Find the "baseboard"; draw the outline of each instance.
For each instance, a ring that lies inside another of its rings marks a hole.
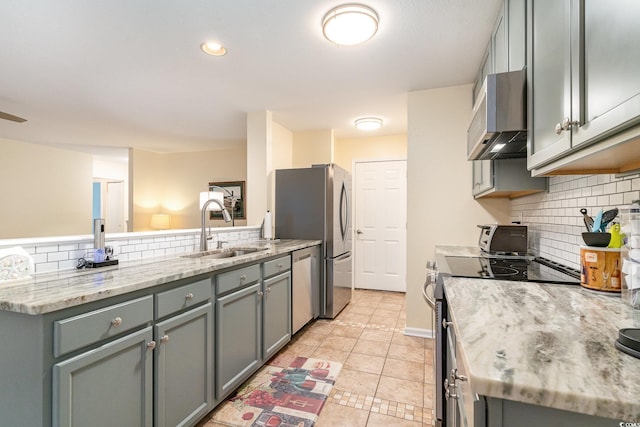
[[[433,330],[429,329],[416,328],[412,328],[406,327],[404,330],[403,334],[408,336],[412,336],[432,339],[436,337]]]

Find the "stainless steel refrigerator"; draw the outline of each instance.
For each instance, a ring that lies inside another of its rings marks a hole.
[[[352,254],[351,209],[351,175],[345,170],[334,164],[326,164],[305,168],[276,170],[275,181],[275,237],[285,239],[305,239],[322,240],[320,251],[323,261],[321,270],[320,285],[320,317],[333,318],[351,301],[352,291]]]

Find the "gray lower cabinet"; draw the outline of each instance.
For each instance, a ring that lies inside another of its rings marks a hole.
[[[260,367],[262,361],[261,356],[262,288],[261,280],[253,284],[231,293],[222,297],[218,297],[216,301],[216,376],[217,383],[216,390],[216,399],[221,400],[229,394]]]
[[[287,272],[265,280],[263,284],[264,290],[264,334],[262,349],[263,358],[265,361],[272,357],[275,353],[290,341],[292,329],[291,306],[291,271]]]
[[[94,427],[131,426],[142,426],[149,427],[153,426],[152,407],[153,386],[152,363],[153,357],[152,328],[148,327],[54,365],[53,370],[53,426],[90,426]]]
[[[157,323],[154,328],[154,334],[157,345],[155,352],[155,426],[160,427],[191,426],[213,407],[213,386],[214,382],[213,361],[213,306],[211,302]]]

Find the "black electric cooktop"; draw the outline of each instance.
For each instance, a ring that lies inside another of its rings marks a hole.
[[[500,280],[523,281],[580,285],[579,272],[542,258],[522,257],[462,257],[446,256],[446,261],[451,276]]]

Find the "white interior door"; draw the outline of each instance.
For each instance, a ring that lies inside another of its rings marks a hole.
[[[124,182],[120,181],[114,182],[107,182],[106,188],[107,188],[106,194],[107,200],[105,218],[105,230],[107,233],[126,232],[124,213]]]
[[[390,160],[385,161],[355,162],[355,221],[354,225],[355,233],[355,288],[406,292],[406,160]]]

